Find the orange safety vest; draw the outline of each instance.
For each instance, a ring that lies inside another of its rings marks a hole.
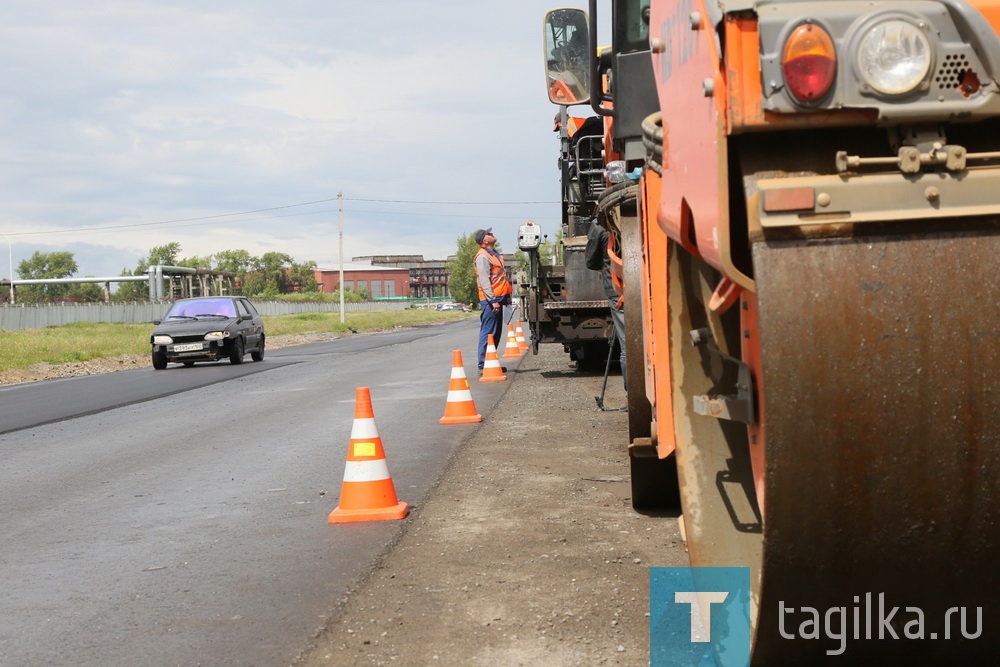
[[[501,297],[512,293],[512,288],[508,280],[503,258],[498,254],[493,254],[488,252],[484,249],[480,248],[473,260],[475,270],[475,262],[481,254],[485,254],[491,263],[491,269],[489,278],[495,297]],[[479,284],[477,272],[477,286],[480,302],[487,299],[485,293]]]

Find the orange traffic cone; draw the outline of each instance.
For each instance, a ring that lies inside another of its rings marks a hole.
[[[453,363],[444,416],[439,420],[439,424],[452,424],[482,422],[482,417],[476,410],[463,364],[461,351],[455,350],[453,354]]]
[[[369,387],[358,387],[356,391],[355,413],[339,504],[329,515],[329,522],[333,523],[401,519],[407,515],[408,503],[398,501],[374,418]]]
[[[490,382],[505,381],[507,378],[503,373],[502,367],[500,365],[492,334],[489,334],[487,348],[482,375],[479,379],[480,382]]]
[[[521,351],[516,342],[516,336],[513,323],[508,323],[508,332],[506,345],[504,351],[504,359],[511,359],[520,358],[522,355]]]
[[[529,348],[525,337],[522,329],[520,320],[518,320],[515,330],[516,337],[516,341],[520,350],[522,354],[526,354]]]

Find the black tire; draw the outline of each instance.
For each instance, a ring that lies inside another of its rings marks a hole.
[[[603,374],[605,369],[609,352],[609,345],[604,341],[599,342],[593,342],[582,345],[577,351],[577,369],[582,372],[593,373],[599,372]]]
[[[240,336],[237,339],[233,341],[230,347],[230,352],[229,357],[231,364],[237,365],[243,363],[243,358],[245,355],[245,350],[243,340]]]
[[[262,334],[259,340],[258,350],[251,352],[251,357],[254,362],[259,362],[264,359],[265,349],[265,338]]]
[[[663,459],[652,457],[630,457],[630,469],[632,501],[633,508],[638,511],[671,511],[680,509],[680,497],[675,454]]]
[[[168,362],[165,353],[153,351],[151,356],[152,360],[152,365],[155,370],[161,370],[166,369]]]

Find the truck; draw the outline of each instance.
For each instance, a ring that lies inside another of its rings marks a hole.
[[[549,99],[557,108],[553,125],[559,141],[557,166],[560,172],[560,226],[553,233],[554,252],[549,262],[542,260],[541,243],[549,237],[537,222],[530,220],[519,227],[518,247],[528,255],[528,266],[517,275],[519,309],[526,321],[529,346],[536,355],[540,343],[561,344],[581,370],[595,370],[604,365],[609,353],[609,342],[613,327],[610,302],[603,289],[599,272],[586,268],[585,257],[588,231],[593,223],[597,201],[604,189],[603,124],[598,116],[571,116],[569,108],[590,103],[587,98],[575,98],[587,83],[573,78],[572,71],[582,71],[587,59],[587,30],[585,20],[578,25],[549,23],[545,37],[548,55],[558,54],[551,66],[562,68],[560,77],[548,77]]]
[[[585,11],[560,9],[547,14],[545,24],[588,21],[589,66],[573,75],[589,86],[579,92],[605,120],[607,190],[629,191],[596,217],[608,228],[625,306],[629,372],[629,434],[633,505],[640,510],[663,509],[676,501],[692,567],[749,567],[750,664],[814,664],[836,654],[851,664],[969,664],[988,660],[1000,646],[1000,572],[993,562],[1000,546],[1000,201],[1000,7],[996,0],[613,0]],[[610,7],[611,53],[598,53],[596,25]],[[637,176],[614,186],[609,175]],[[885,613],[871,621],[873,600]],[[632,362],[642,368],[633,384]]]

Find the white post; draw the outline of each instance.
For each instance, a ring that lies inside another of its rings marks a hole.
[[[343,217],[342,192],[338,192],[338,212],[339,234],[339,283],[340,305],[340,320],[341,324],[345,324],[344,269],[343,236]]]
[[[12,257],[12,247],[10,239],[6,233],[0,232],[7,240],[9,253],[9,267],[10,274],[9,278],[10,296],[10,304],[15,305],[15,293],[13,281],[14,281],[14,273]]]

